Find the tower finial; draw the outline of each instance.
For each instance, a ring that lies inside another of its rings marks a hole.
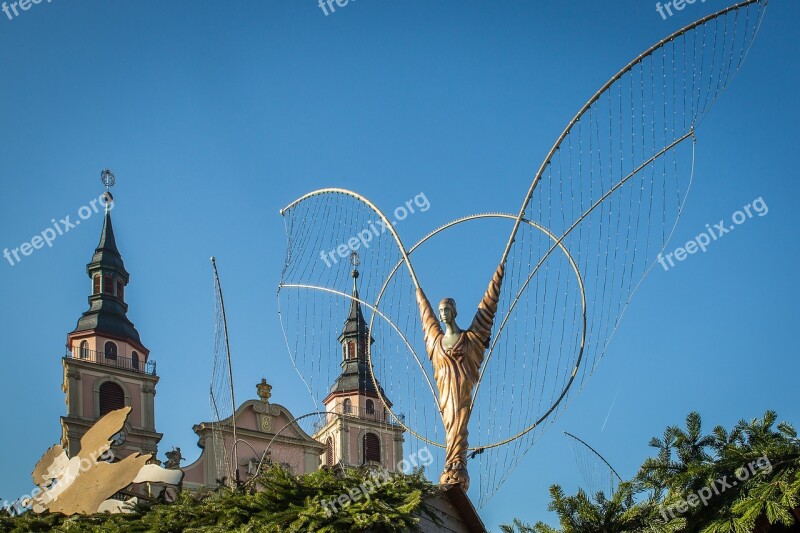
[[[105,185],[106,189],[105,197],[106,203],[106,212],[110,211],[109,205],[113,202],[113,197],[110,192],[110,188],[114,186],[116,182],[115,176],[110,169],[106,168],[101,173],[101,182]]]
[[[359,254],[354,250],[350,255],[350,261],[353,268],[352,274],[351,274],[354,279],[359,277],[358,267],[361,263]]]

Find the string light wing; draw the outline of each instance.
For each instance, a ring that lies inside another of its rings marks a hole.
[[[432,376],[424,349],[418,353],[421,337],[418,317],[407,311],[415,309],[415,276],[391,221],[370,202],[354,192],[341,189],[324,189],[304,196],[282,210],[287,234],[287,257],[278,294],[279,314],[289,352],[296,369],[306,385],[317,409],[330,392],[330,388],[342,372],[348,348],[340,343],[344,322],[357,302],[366,323],[378,321],[384,326],[379,335],[375,332],[370,333],[369,354],[378,351],[377,345],[388,347],[393,353],[383,356],[394,361],[404,361],[394,369],[411,377],[403,395],[393,395],[385,401],[395,415],[388,415],[393,422],[409,424],[409,416],[420,426],[433,426],[438,419]],[[398,263],[403,264],[404,274],[394,277],[388,287],[383,287],[391,270]],[[385,293],[379,309],[374,305],[381,290]],[[356,268],[359,273],[354,285],[353,272]],[[382,384],[378,382],[378,391],[383,394]],[[358,265],[350,263],[357,257]]]
[[[577,466],[588,494],[594,495],[602,491],[609,499],[623,480],[617,472],[605,458],[596,450],[582,439],[566,431],[563,433],[569,440]]]
[[[744,62],[763,18],[766,2],[750,0],[706,17],[667,37],[631,61],[588,101],[562,132],[532,181],[505,249],[506,274],[497,315],[495,335],[482,369],[483,375],[474,395],[476,445],[506,440],[509,444],[481,457],[481,506],[501,486],[527,451],[583,387],[605,353],[631,298],[666,246],[678,220],[692,181],[697,128]],[[532,220],[557,237],[556,243],[521,221]],[[573,275],[560,246],[566,247],[577,265],[581,279]]]
[[[237,481],[238,458],[237,449],[238,444],[235,411],[235,398],[233,384],[231,357],[223,293],[215,259],[211,257],[214,276],[215,318],[213,363],[210,387],[210,403],[212,414],[212,438],[214,443],[216,471],[224,478],[226,485],[233,486]]]

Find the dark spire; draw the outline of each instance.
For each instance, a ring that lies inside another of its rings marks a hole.
[[[353,283],[352,296],[349,313],[338,340],[342,347],[342,364],[343,372],[334,383],[331,389],[330,393],[357,391],[378,395],[370,372],[367,351],[374,341],[369,334],[369,327],[364,318],[360,303],[357,282],[359,275],[357,268],[359,264],[358,256],[354,251],[350,258],[354,268],[352,272]]]
[[[72,333],[94,330],[98,333],[104,333],[112,337],[130,341],[143,347],[139,334],[134,325],[126,316],[128,307],[124,300],[124,291],[129,281],[129,274],[125,269],[123,260],[116,243],[110,211],[113,207],[113,198],[108,191],[106,197],[106,206],[104,222],[99,243],[87,268],[87,273],[92,281],[92,293],[88,299],[90,307],[79,320],[76,328]]]
[[[355,268],[352,272],[353,284],[352,296],[349,314],[345,322],[339,341],[341,343],[344,337],[359,337],[366,338],[368,334],[368,326],[363,316],[361,308],[357,286],[357,279],[360,275]]]
[[[110,193],[106,193],[106,205],[103,229],[101,233],[100,240],[90,263],[87,267],[87,272],[101,268],[103,269],[116,271],[125,278],[126,284],[129,277],[128,273],[125,269],[123,260],[117,246],[114,233],[110,210],[113,202],[113,198]]]

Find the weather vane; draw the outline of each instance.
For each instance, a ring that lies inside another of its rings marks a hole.
[[[115,185],[116,181],[115,175],[113,174],[111,170],[106,168],[101,173],[101,181],[105,186],[108,193],[109,189]]]
[[[107,212],[110,208],[110,205],[113,201],[113,195],[111,194],[109,189],[115,185],[116,181],[115,176],[110,169],[106,168],[101,173],[101,180],[106,188],[105,196],[106,208]]]

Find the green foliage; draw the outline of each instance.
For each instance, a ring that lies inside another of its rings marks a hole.
[[[719,426],[715,427],[710,435],[702,436],[700,415],[692,413],[686,418],[686,430],[675,427],[667,428],[662,439],[653,439],[650,444],[658,450],[658,455],[645,461],[638,476],[644,487],[664,496],[662,503],[666,509],[685,501],[702,491],[716,486],[717,490],[704,504],[690,505],[683,515],[688,524],[683,531],[710,533],[736,531],[752,531],[772,525],[794,526],[800,528],[800,444],[795,429],[785,423],[776,425],[777,413],[768,410],[762,418],[738,422],[730,432]]]
[[[66,518],[60,515],[27,513],[18,517],[0,517],[0,531],[22,532],[37,531],[51,531],[68,533],[89,532],[154,532],[159,533],[190,532],[325,532],[329,533],[359,531],[389,532],[415,530],[422,513],[436,519],[423,500],[436,491],[420,470],[411,475],[395,475],[377,476],[374,470],[349,469],[339,474],[326,470],[295,477],[279,466],[274,466],[263,473],[257,480],[257,489],[245,492],[222,489],[218,492],[195,495],[184,493],[173,504],[158,504],[129,515],[102,515]],[[337,500],[343,496],[344,505],[326,506],[326,502]]]
[[[652,438],[649,445],[657,450],[655,457],[648,458],[633,481],[621,484],[609,500],[602,492],[590,499],[581,489],[576,495],[567,497],[558,485],[552,487],[549,509],[557,514],[562,529],[555,529],[540,522],[533,526],[518,520],[501,528],[504,533],[568,533],[634,531],[697,533],[732,533],[784,531],[800,531],[800,441],[794,428],[786,423],[776,424],[777,414],[768,410],[761,419],[738,422],[730,432],[717,425],[708,436],[703,434],[701,417],[697,412],[687,415],[684,428],[668,426],[661,437]]]
[[[649,531],[654,531],[651,526],[655,521],[658,511],[653,502],[636,502],[634,498],[638,490],[632,482],[626,482],[620,484],[609,499],[602,490],[593,497],[589,497],[582,489],[575,496],[566,496],[560,486],[555,485],[550,488],[551,500],[548,510],[555,511],[559,518],[561,529],[555,529],[541,522],[531,526],[518,520],[511,525],[506,525],[501,528],[504,533],[563,533],[602,532],[607,533]],[[673,526],[667,527],[663,526],[655,531],[677,531]]]

